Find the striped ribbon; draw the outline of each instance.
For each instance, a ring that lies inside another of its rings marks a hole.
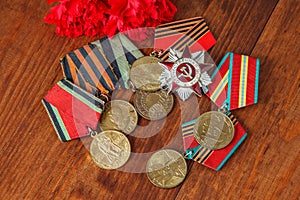
[[[123,34],[118,34],[113,37],[114,38],[109,38],[106,36],[92,43],[102,50],[111,64],[116,75],[119,81],[119,83],[122,88],[126,88],[129,89],[128,81],[129,79],[129,73],[130,67],[135,60],[143,56],[143,55],[139,49]]]
[[[209,49],[216,43],[216,41],[205,21],[202,17],[196,17],[194,18],[186,19],[165,24],[156,27],[155,32],[154,49],[160,49],[164,51],[160,57],[162,60],[166,60],[168,57],[168,53],[170,48],[180,51],[184,50],[185,46],[189,45],[192,52],[198,51],[203,49],[207,51]]]
[[[198,143],[194,137],[193,133],[194,125],[197,120],[197,118],[181,125],[182,127],[182,131],[184,144],[185,156],[187,159],[191,159],[197,162],[215,170],[220,170],[226,162],[236,150],[245,139],[247,136],[246,132],[234,116],[229,112],[225,114],[227,114],[232,121],[234,125],[234,137],[232,141],[229,145],[222,149],[216,150],[211,150],[202,146]]]
[[[94,45],[88,44],[68,54],[64,57],[61,60],[64,75],[66,78],[82,88],[87,91],[94,94],[98,88],[104,95],[110,93],[114,90],[118,80],[110,64],[104,55],[103,52]]]
[[[231,110],[251,105],[257,103],[258,99],[258,89],[259,75],[260,59],[248,56],[236,54],[229,52],[224,57],[212,75],[212,83],[208,87],[209,91],[205,94],[219,107],[224,107],[229,110]]]
[[[103,108],[104,102],[98,99],[92,95],[86,92],[77,86],[68,81],[64,79],[56,84],[48,93],[44,98],[42,102],[49,116],[57,134],[60,140],[64,142],[67,141],[88,135],[87,125],[93,129],[97,129],[97,124],[100,118]]]
[[[96,94],[98,89],[103,94],[110,94],[115,89],[119,87],[129,88],[127,83],[129,78],[129,67],[135,60],[143,55],[131,42],[127,37],[121,34],[117,34],[114,38],[110,39],[106,37],[82,47],[68,54],[61,59],[61,63],[65,77],[83,89],[93,94]]]

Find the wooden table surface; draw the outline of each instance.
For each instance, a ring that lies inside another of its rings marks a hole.
[[[30,0],[26,1],[14,0],[1,0],[0,5],[0,33],[1,37],[0,46],[0,122],[0,147],[1,151],[0,164],[0,199],[151,199],[300,199],[300,156],[299,149],[300,143],[299,124],[300,50],[300,0],[189,0],[181,0],[173,1],[179,9],[174,19],[181,19],[203,15],[217,39],[217,43],[209,53],[217,64],[228,51],[260,57],[261,63],[258,104],[234,111],[234,113],[248,133],[248,137],[219,173],[188,160],[188,174],[184,183],[174,189],[159,189],[149,182],[145,173],[130,173],[118,170],[110,171],[102,170],[94,165],[84,144],[80,139],[65,143],[60,142],[57,137],[41,101],[49,89],[63,77],[59,62],[59,58],[71,51],[98,38],[83,38],[71,39],[54,35],[55,26],[45,25],[43,19],[50,6],[43,0]],[[165,147],[182,148],[181,138],[175,137],[181,134],[179,127],[183,117],[191,118],[212,109],[211,103],[204,97],[200,99],[199,109],[195,109],[191,102],[195,101],[195,97],[184,103],[176,99],[174,110],[165,121],[149,123],[141,118],[135,135],[144,134],[143,130],[158,132],[152,137],[144,138],[129,136],[133,153],[148,153]],[[145,163],[136,163],[137,168],[141,168]],[[134,162],[134,155],[130,161]]]

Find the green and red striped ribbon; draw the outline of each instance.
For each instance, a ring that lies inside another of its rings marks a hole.
[[[87,127],[91,127],[92,129],[96,129],[99,120],[103,109],[104,102],[90,94],[86,92],[77,86],[67,80],[63,79],[56,84],[47,94],[42,101],[42,102],[45,107],[53,125],[57,134],[59,138],[63,142],[89,135]]]

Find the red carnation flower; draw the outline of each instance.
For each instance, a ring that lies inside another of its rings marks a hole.
[[[56,25],[56,33],[59,35],[64,35],[70,37],[77,37],[82,35],[91,36],[101,35],[105,34],[111,37],[118,32],[123,32],[135,29],[135,30],[130,32],[129,36],[136,40],[141,40],[146,38],[148,33],[143,31],[148,29],[138,29],[136,28],[145,27],[154,27],[164,22],[167,22],[173,19],[174,15],[177,10],[170,0],[57,0],[47,0],[48,3],[58,2],[59,3],[50,9],[50,13],[45,16],[45,22],[47,23]]]

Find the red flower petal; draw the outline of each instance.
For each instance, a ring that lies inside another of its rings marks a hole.
[[[105,34],[112,36],[118,31],[122,32],[137,28],[148,26],[149,27],[154,27],[160,24],[160,23],[170,21],[173,17],[177,9],[170,0],[47,0],[48,3],[61,2],[50,9],[50,13],[46,15],[44,20],[47,23],[56,25],[56,34],[63,35],[70,37],[77,37],[81,35],[94,36],[98,34]],[[135,38],[139,36],[139,39],[145,39],[149,32],[142,33],[141,29],[140,29],[128,34]]]

